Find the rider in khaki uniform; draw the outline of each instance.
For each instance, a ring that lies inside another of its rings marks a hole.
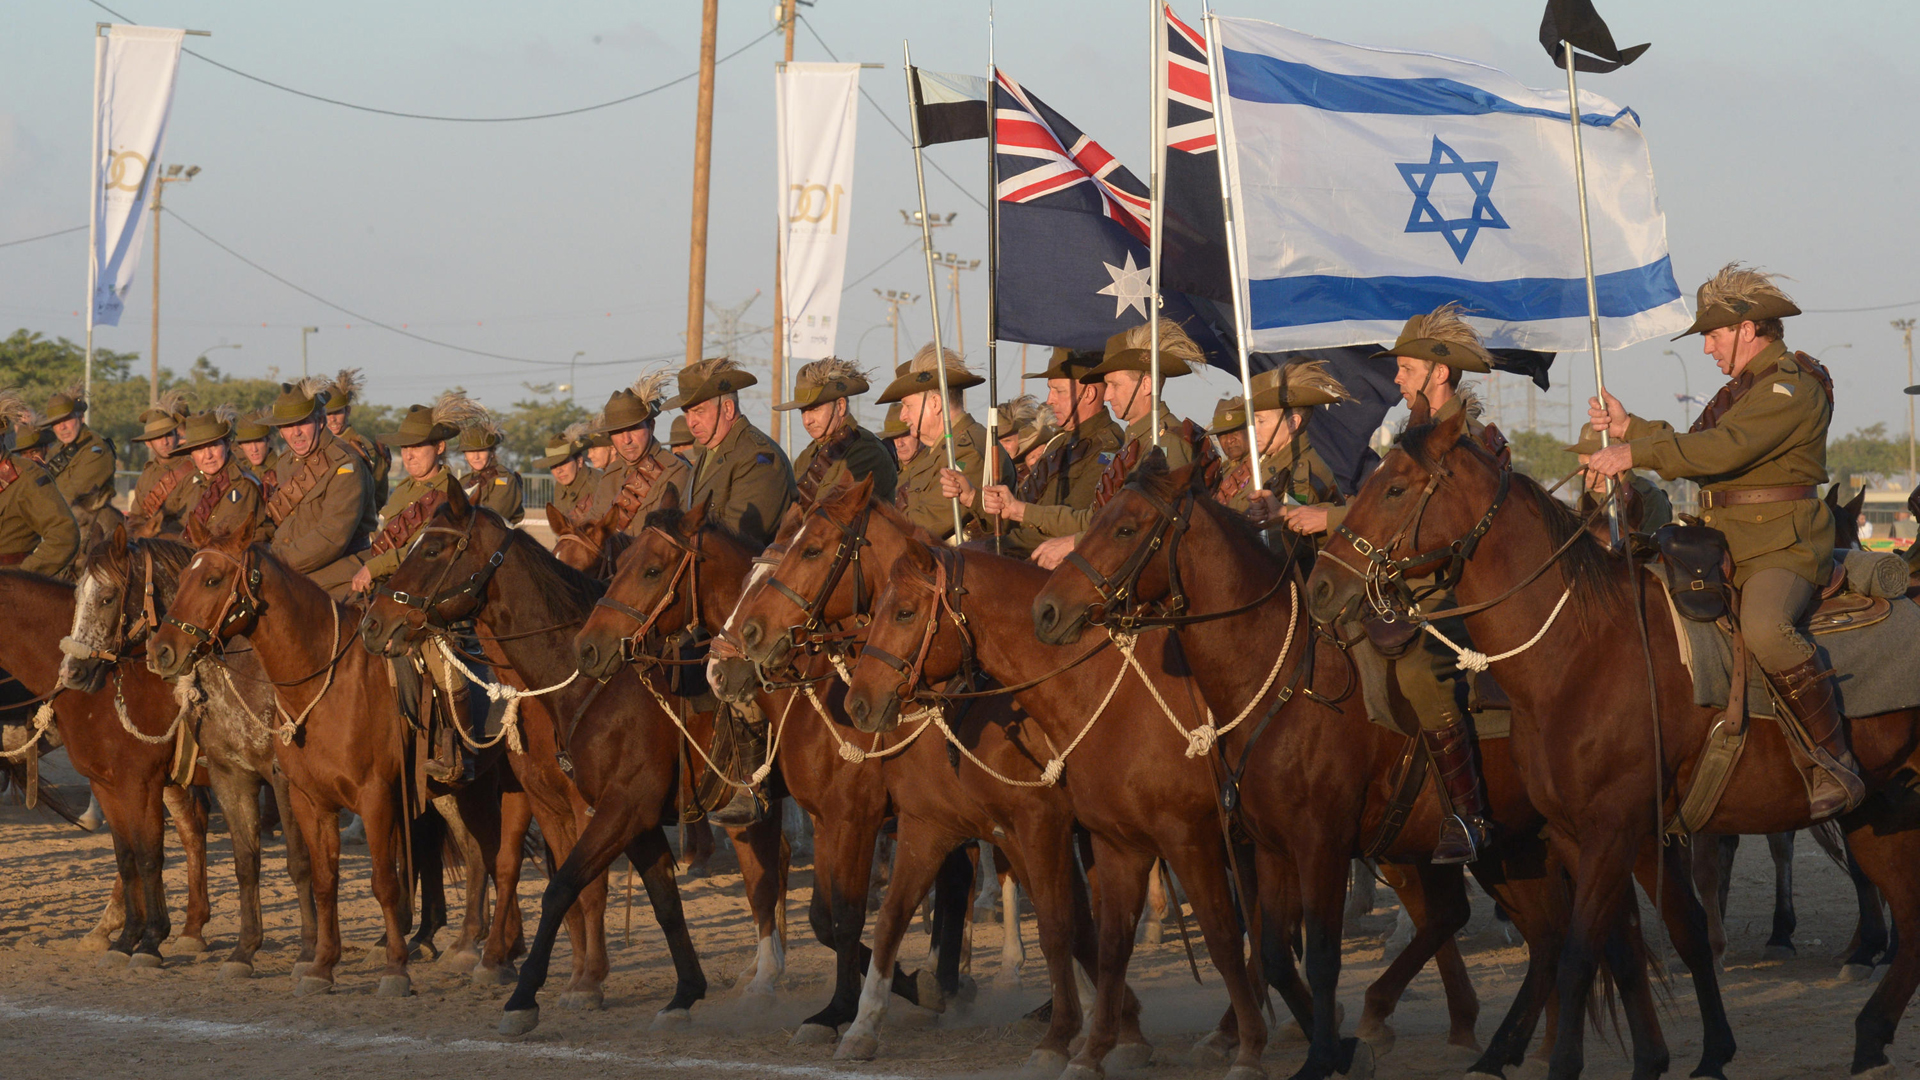
[[[1013,471],[1005,480],[1016,489],[1025,479],[1044,454],[1045,446],[1055,433],[1053,426],[1043,420],[1043,403],[1032,394],[1025,394],[998,405],[994,431],[1001,448],[1011,462]]]
[[[1046,370],[1026,377],[1044,379],[1048,388],[1047,405],[1058,427],[1046,445],[1042,456],[1016,488],[1000,484],[986,486],[979,500],[984,509],[1011,523],[1004,540],[1009,552],[1030,555],[1050,538],[1072,536],[1083,527],[1105,469],[1125,444],[1123,430],[1105,408],[1105,384],[1080,378],[1103,360],[1101,353],[1056,348]]]
[[[584,463],[579,443],[563,434],[549,440],[545,447],[545,455],[533,461],[534,467],[547,470],[553,481],[553,492],[549,504],[571,520],[575,507],[596,483],[599,473]]]
[[[662,407],[683,410],[694,438],[705,450],[681,505],[688,509],[707,502],[707,516],[760,546],[770,542],[797,490],[793,470],[783,449],[739,412],[737,392],[758,382],[754,376],[725,357],[705,359],[679,370],[676,395]]]
[[[276,471],[281,454],[271,443],[272,429],[264,423],[265,410],[236,419],[233,423],[233,437],[235,448],[244,465],[261,484],[263,499],[271,496],[277,477]]]
[[[577,503],[574,516],[579,523],[605,522],[617,530],[637,535],[643,528],[647,514],[663,506],[669,483],[683,496],[690,486],[689,471],[684,462],[661,445],[654,434],[654,423],[661,410],[660,388],[668,373],[664,369],[641,377],[628,389],[612,393],[593,434],[610,439],[611,457],[589,494]]]
[[[180,489],[188,494],[181,517],[183,526],[197,525],[211,534],[223,534],[250,522],[257,529],[267,522],[261,488],[257,478],[234,457],[229,440],[231,432],[230,407],[211,413],[202,413],[189,417],[180,428],[180,442],[175,454],[187,457],[195,466],[194,474]],[[265,532],[256,532],[264,540]]]
[[[388,499],[391,453],[384,443],[361,434],[351,426],[352,407],[364,391],[364,381],[360,368],[341,369],[332,385],[326,388],[326,425],[333,435],[361,455],[372,472],[375,505],[383,504]]]
[[[1811,356],[1786,350],[1781,320],[1801,312],[1764,272],[1729,264],[1698,290],[1695,323],[1682,335],[1703,334],[1704,348],[1730,380],[1709,403],[1688,433],[1676,433],[1669,424],[1633,417],[1610,395],[1589,405],[1592,423],[1623,443],[1596,451],[1587,467],[1601,476],[1624,476],[1634,467],[1650,468],[1668,479],[1694,479],[1700,484],[1704,524],[1723,533],[1735,564],[1734,583],[1741,591],[1740,619],[1749,651],[1813,744],[1814,766],[1804,772],[1816,821],[1857,807],[1865,794],[1836,701],[1832,672],[1823,667],[1804,625],[1832,571],[1832,516],[1816,489],[1827,481],[1826,442],[1833,409],[1832,379]]]
[[[1395,680],[1416,714],[1445,808],[1432,863],[1443,864],[1474,861],[1489,838],[1488,808],[1478,766],[1475,735],[1464,711],[1466,677],[1452,651],[1424,632],[1392,663]],[[1418,422],[1448,420],[1464,412],[1467,433],[1498,456],[1505,454],[1505,443],[1498,431],[1479,422],[1477,402],[1458,387],[1464,372],[1488,373],[1492,360],[1475,331],[1460,318],[1459,306],[1449,303],[1428,314],[1410,317],[1393,347],[1375,356],[1395,358],[1397,369],[1395,381]],[[1458,606],[1450,589],[1425,598],[1420,606],[1438,631],[1464,648],[1472,648],[1463,620],[1445,617],[1445,609]],[[1298,507],[1281,511],[1290,528],[1303,533],[1340,528],[1347,508]],[[1433,582],[1425,579],[1407,582],[1416,590]]]
[[[494,511],[510,525],[518,525],[524,518],[523,495],[523,480],[518,472],[506,468],[498,462],[496,449],[503,437],[498,425],[490,420],[483,420],[467,426],[461,431],[458,445],[471,471],[461,482],[470,501]]]
[[[114,495],[115,449],[112,443],[86,426],[84,418],[88,405],[77,386],[51,396],[41,425],[53,435],[57,444],[47,450],[45,464],[83,533],[109,505]]]
[[[0,438],[0,567],[12,567],[49,576],[59,576],[68,570],[79,545],[79,534],[72,515],[58,491],[54,477],[38,463],[8,450],[9,439]],[[0,437],[21,430],[15,426],[29,420],[31,412],[15,391],[0,391]]]
[[[1010,476],[1011,464],[997,445],[992,444],[984,426],[965,412],[964,390],[985,383],[984,378],[968,370],[954,351],[944,349],[948,399],[941,401],[939,363],[932,344],[921,348],[877,400],[881,404],[901,403],[901,419],[924,449],[901,466],[894,502],[914,524],[926,529],[936,540],[946,540],[955,532],[951,497],[960,496],[964,510],[977,503],[972,493],[982,486],[987,453],[993,454],[995,478]],[[947,453],[942,447],[950,411],[953,454],[958,473],[947,469]],[[950,472],[956,480],[942,481]]]
[[[1217,403],[1207,432],[1214,437],[1222,453],[1211,494],[1217,503],[1243,513],[1247,510],[1252,489],[1245,398],[1237,394],[1224,397]]]
[[[195,470],[189,458],[175,453],[179,440],[179,428],[185,418],[178,391],[169,391],[161,396],[159,404],[142,412],[138,417],[144,426],[141,434],[133,437],[132,442],[145,444],[149,456],[135,483],[126,514],[128,530],[132,535],[158,535],[179,532],[177,516],[184,505],[179,498],[179,488],[190,480]]]
[[[1637,470],[1630,474],[1623,512],[1625,524],[1632,531],[1650,534],[1673,520],[1672,503],[1666,492]],[[1591,424],[1583,424],[1578,442],[1562,448],[1575,455],[1583,470],[1583,487],[1578,509],[1583,518],[1591,514],[1605,497],[1609,480],[1587,467],[1592,455],[1601,449],[1599,435]],[[1601,517],[1594,526],[1597,532],[1609,532],[1605,519]]]
[[[793,399],[774,407],[778,411],[801,410],[802,423],[813,439],[794,461],[797,495],[806,505],[850,475],[856,480],[872,477],[874,496],[890,503],[894,498],[898,469],[884,442],[856,422],[850,411],[851,398],[869,391],[869,377],[848,361],[830,358],[805,364],[796,374]]]
[[[881,428],[876,434],[888,448],[896,464],[896,469],[902,469],[922,448],[902,418],[902,406],[897,402],[888,407]]]
[[[675,417],[671,425],[668,443],[670,450],[685,461],[690,468],[697,468],[698,461],[704,451],[696,442],[683,414]]]
[[[1286,364],[1253,377],[1253,424],[1260,455],[1261,489],[1247,494],[1249,516],[1258,523],[1286,523],[1290,530],[1303,535],[1324,535],[1324,516],[1345,504],[1333,472],[1308,440],[1308,428],[1316,409],[1353,399],[1322,361],[1304,360]]]
[[[275,491],[267,501],[267,511],[275,526],[271,552],[296,571],[307,575],[337,599],[346,596],[363,560],[355,556],[365,549],[375,520],[372,473],[360,453],[332,434],[324,421],[324,386],[308,379],[299,384],[284,384],[264,422],[278,429],[289,450],[279,461]]]

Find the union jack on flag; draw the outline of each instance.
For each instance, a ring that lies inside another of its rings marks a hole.
[[[1145,243],[1150,237],[1150,192],[1111,153],[1073,126],[1003,72],[995,72],[998,85],[995,134],[999,156],[1026,159],[1034,163],[1013,175],[1002,170],[995,195],[1002,203],[1026,203],[1083,184],[1089,188],[1085,194],[1090,210],[1096,198],[1099,210]]]

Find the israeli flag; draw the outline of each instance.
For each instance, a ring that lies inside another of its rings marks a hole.
[[[1219,18],[1218,27],[1230,187],[1254,350],[1276,351],[1394,340],[1407,317],[1457,300],[1490,346],[1561,352],[1591,348],[1572,144],[1565,91],[1530,90],[1505,73],[1469,60],[1330,42],[1260,21]],[[1579,101],[1603,345],[1612,349],[1683,330],[1691,322],[1673,275],[1646,142],[1633,111],[1582,90]]]

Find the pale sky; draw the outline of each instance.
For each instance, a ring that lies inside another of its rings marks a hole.
[[[604,362],[680,354],[684,325],[695,88],[690,80],[629,104],[551,121],[457,124],[378,116],[296,97],[183,56],[166,160],[204,167],[195,182],[168,190],[169,208],[270,270],[342,306],[463,347],[559,363],[584,350],[577,397],[592,408],[644,366]],[[1618,42],[1654,44],[1633,68],[1582,82],[1642,116],[1683,291],[1736,257],[1792,276],[1786,287],[1808,311],[1912,303],[1883,311],[1811,313],[1788,323],[1790,346],[1823,354],[1837,379],[1836,433],[1877,421],[1905,430],[1907,361],[1889,319],[1920,314],[1920,218],[1910,204],[1920,161],[1908,104],[1920,96],[1920,72],[1907,51],[1920,34],[1920,11],[1910,4],[1601,0]],[[700,3],[578,0],[564,4],[335,1],[325,5],[109,0],[130,21],[214,31],[187,46],[246,72],[316,94],[398,111],[477,116],[542,112],[601,102],[685,75],[697,66]],[[298,371],[301,325],[323,327],[310,343],[314,371],[365,366],[372,400],[404,405],[457,382],[499,406],[525,394],[520,382],[566,381],[566,370],[465,355],[368,327],[265,277],[165,219],[161,361],[180,370],[205,349],[222,368],[245,375]],[[892,357],[877,287],[926,293],[924,269],[912,243],[898,210],[915,205],[911,152],[881,114],[905,126],[900,40],[930,69],[986,71],[986,4],[822,0],[802,13],[840,59],[885,63],[864,73],[858,151],[848,281],[838,350],[882,372]],[[15,0],[0,53],[0,243],[83,224],[92,26],[111,17],[85,0]],[[1147,142],[1148,3],[1030,0],[997,8],[999,64],[1143,176]],[[775,218],[772,87],[775,35],[718,69],[708,298],[730,307],[761,291],[746,321],[770,323]],[[1536,87],[1562,78],[1535,41],[1542,0],[1304,4],[1243,0],[1220,9],[1351,42],[1452,53],[1502,67]],[[85,233],[0,249],[0,334],[20,327],[81,338]],[[1609,386],[1640,413],[1679,421],[1683,377],[1703,397],[1722,381],[1691,338],[1608,353]],[[960,214],[935,247],[984,258],[983,144],[960,143],[929,152],[966,190],[929,171],[930,207]],[[770,30],[773,0],[722,0],[719,48],[723,56]],[[150,297],[144,265],[120,327],[97,332],[102,346],[146,353]],[[984,362],[985,288],[977,273],[964,276],[961,301],[969,360]],[[1213,372],[1174,383],[1175,408],[1203,418],[1229,381]],[[1556,363],[1554,403],[1592,392],[1591,358],[1576,353]],[[931,336],[925,299],[904,316],[902,352]],[[795,59],[829,59],[803,23]],[[1001,349],[1003,386],[1017,381],[1019,346]],[[1507,379],[1508,416],[1524,401],[1517,379]],[[1542,426],[1563,423],[1564,409],[1538,413]]]

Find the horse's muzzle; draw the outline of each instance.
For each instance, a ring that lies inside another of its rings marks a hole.
[[[102,689],[106,680],[107,666],[97,658],[84,659],[70,656],[63,659],[58,673],[61,686],[83,693],[95,693]]]
[[[1044,594],[1036,599],[1033,609],[1033,619],[1036,636],[1044,644],[1056,646],[1072,644],[1078,640],[1087,622],[1087,609],[1083,608],[1071,615],[1057,602]]]
[[[617,643],[610,644],[595,637],[583,637],[577,644],[576,666],[582,675],[598,680],[604,680],[616,674],[622,662],[621,650]]]
[[[712,658],[708,664],[708,679],[710,687],[721,700],[733,703],[741,703],[751,698],[757,685],[754,664],[750,661],[737,658]]]

